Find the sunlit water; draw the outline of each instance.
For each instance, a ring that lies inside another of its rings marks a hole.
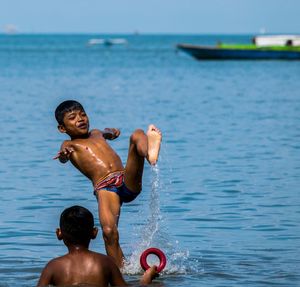
[[[0,286],[35,286],[42,269],[51,258],[64,254],[66,250],[62,243],[56,239],[55,232],[61,210],[75,204],[86,206],[94,213],[98,227],[97,204],[92,192],[92,185],[68,163],[64,165],[52,160],[65,136],[57,131],[53,113],[58,103],[66,99],[77,99],[85,106],[93,128],[118,127],[122,132],[120,138],[111,143],[126,163],[129,136],[134,129],[140,127],[146,129],[149,123],[154,123],[163,131],[163,142],[158,166],[152,169],[145,164],[142,193],[133,203],[123,205],[119,228],[121,245],[127,258],[125,277],[129,281],[138,279],[142,271],[139,265],[139,256],[144,249],[151,246],[158,247],[166,253],[169,262],[154,286],[299,286],[300,214],[299,184],[300,180],[300,62],[276,61],[197,61],[184,54],[176,52],[175,44],[179,42],[213,44],[217,41],[238,42],[251,41],[249,36],[127,36],[128,46],[88,47],[86,42],[97,35],[45,35],[5,36],[0,37],[0,88],[1,106],[0,223]],[[103,241],[100,235],[91,245],[91,249],[104,253]]]

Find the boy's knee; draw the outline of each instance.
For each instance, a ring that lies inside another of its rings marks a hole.
[[[130,140],[132,143],[136,143],[141,137],[145,136],[145,134],[143,130],[141,129],[136,129],[132,134],[130,138]]]
[[[147,137],[143,130],[141,129],[136,129],[133,133],[130,138],[130,144],[135,147],[139,156],[146,157],[147,155],[148,148],[147,143]]]
[[[102,228],[103,236],[104,240],[108,243],[110,244],[111,243],[118,242],[119,238],[119,234],[116,226],[113,227],[109,226],[103,226]]]

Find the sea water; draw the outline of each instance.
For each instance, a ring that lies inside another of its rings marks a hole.
[[[53,112],[62,100],[73,99],[82,102],[89,116],[92,128],[118,127],[122,135],[111,143],[126,164],[129,135],[137,128],[147,129],[147,124],[154,123],[162,130],[163,139],[158,166],[152,168],[145,163],[142,192],[136,200],[123,206],[119,224],[120,242],[127,259],[125,274],[127,280],[137,280],[142,272],[138,262],[141,251],[149,247],[158,247],[167,254],[168,264],[155,284],[165,286],[299,286],[300,214],[299,186],[300,182],[300,62],[286,61],[197,61],[175,49],[176,43],[214,44],[218,41],[234,43],[248,43],[253,35],[238,36],[206,35],[193,36],[137,35],[0,35],[0,128],[1,132],[0,195],[0,286],[35,286],[42,269],[49,260],[66,252],[64,245],[56,239],[55,232],[62,209],[74,205],[83,205],[92,211],[99,227],[97,207],[90,182],[69,163],[63,165],[53,159],[66,135],[58,133]],[[96,38],[127,38],[128,45],[104,46],[87,46],[89,39]],[[92,251],[105,252],[101,233],[91,244]]]

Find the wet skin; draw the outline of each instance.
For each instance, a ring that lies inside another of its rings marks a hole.
[[[69,134],[71,138],[71,140],[64,141],[58,154],[55,158],[59,158],[61,162],[65,162],[69,159],[75,167],[79,170],[92,181],[94,185],[102,178],[111,173],[117,171],[124,170],[120,157],[115,152],[106,141],[106,139],[114,139],[118,137],[120,133],[120,131],[116,129],[106,129],[102,131],[94,129],[89,132],[89,120],[84,111],[73,111],[66,114],[64,118],[64,125],[57,126],[61,132]]]

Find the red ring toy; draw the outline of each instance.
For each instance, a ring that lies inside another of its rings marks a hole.
[[[167,261],[165,254],[159,249],[157,248],[150,248],[148,249],[147,249],[141,254],[140,261],[141,266],[145,271],[150,268],[150,267],[147,262],[147,258],[149,254],[153,254],[157,256],[159,258],[160,262],[159,266],[157,267],[157,271],[158,273],[162,271],[165,268]]]

